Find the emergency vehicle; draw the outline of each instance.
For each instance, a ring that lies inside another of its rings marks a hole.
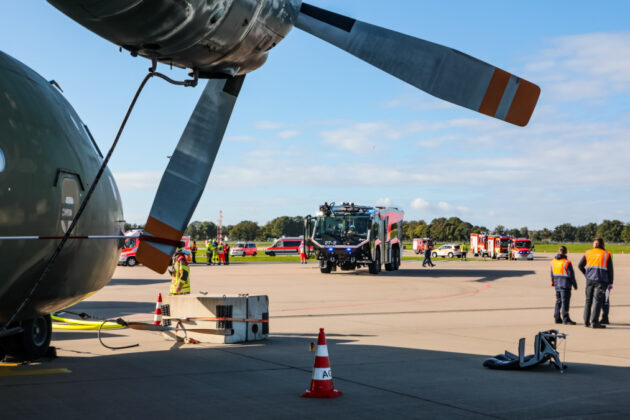
[[[498,259],[502,258],[509,259],[509,249],[512,242],[512,238],[508,236],[493,235],[489,235],[487,243],[488,255],[493,259]]]
[[[534,260],[533,246],[531,240],[528,238],[517,238],[512,240],[512,258],[515,260]]]
[[[488,246],[488,236],[490,235],[485,234],[481,234],[473,233],[470,237],[470,250],[474,256],[479,256],[483,257],[489,255]]]
[[[269,247],[265,251],[266,255],[270,256],[283,255],[298,255],[298,250],[300,245],[303,241],[303,237],[285,237],[278,239]]]
[[[400,266],[402,253],[402,225],[404,212],[394,207],[376,207],[358,206],[353,203],[343,203],[339,205],[326,203],[321,206],[317,216],[310,241],[315,249],[316,256],[320,264],[320,272],[325,273],[336,271],[338,266],[341,270],[347,271],[366,266],[371,274],[379,274],[383,263],[387,271],[397,270]]]
[[[416,254],[420,254],[426,250],[427,246],[430,251],[434,248],[434,244],[432,239],[430,238],[414,238],[413,241],[413,249]]]
[[[133,230],[124,233],[124,236],[128,236],[130,238],[125,239],[119,259],[118,265],[133,266],[138,264],[136,257],[136,255],[140,242],[139,236],[142,234],[142,230]],[[185,236],[181,239],[185,244],[185,249],[190,250],[191,239],[190,236]],[[192,261],[191,254],[186,256],[188,263]]]

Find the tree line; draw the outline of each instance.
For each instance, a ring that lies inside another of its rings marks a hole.
[[[630,224],[617,220],[604,220],[601,224],[591,223],[580,226],[574,226],[569,223],[562,224],[552,229],[529,230],[526,226],[519,228],[509,228],[499,225],[493,229],[489,229],[484,226],[476,226],[457,217],[433,219],[429,224],[422,220],[402,222],[403,240],[409,241],[415,238],[429,237],[440,242],[468,242],[471,233],[489,233],[519,237],[528,237],[537,242],[589,242],[595,237],[601,237],[607,242],[617,243],[624,242],[630,242]],[[222,234],[233,240],[256,241],[265,241],[284,236],[290,237],[304,235],[304,219],[300,216],[282,216],[272,220],[261,226],[257,223],[252,221],[243,221],[235,225],[222,226]],[[217,225],[210,221],[193,221],[184,233],[197,240],[203,240],[217,237]],[[125,231],[133,229],[143,229],[142,225],[125,224]]]

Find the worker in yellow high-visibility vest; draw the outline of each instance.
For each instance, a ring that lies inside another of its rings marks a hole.
[[[191,290],[190,285],[190,270],[186,256],[191,252],[183,248],[177,248],[173,257],[173,267],[168,271],[171,273],[172,279],[170,289],[170,295],[179,295],[190,294]]]

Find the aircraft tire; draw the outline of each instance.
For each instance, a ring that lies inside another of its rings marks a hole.
[[[24,331],[18,334],[7,337],[2,341],[5,347],[6,353],[21,360],[35,360],[44,356],[48,351],[52,335],[52,323],[50,315],[45,315],[38,318],[21,321],[21,326]]]

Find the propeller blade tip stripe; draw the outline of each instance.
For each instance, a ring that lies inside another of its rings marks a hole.
[[[498,109],[511,76],[510,74],[498,68],[495,68],[493,75],[487,89],[480,107],[479,106],[478,112],[494,117]]]
[[[177,241],[180,240],[184,233],[177,229],[172,227],[165,223],[151,216],[149,216],[145,227],[144,232],[157,237],[173,240]]]
[[[523,127],[527,125],[532,115],[538,101],[541,91],[540,87],[532,83],[525,80],[521,80],[505,121]]]
[[[166,271],[171,261],[171,257],[145,242],[140,242],[136,257],[139,262],[152,270],[162,274]]]

